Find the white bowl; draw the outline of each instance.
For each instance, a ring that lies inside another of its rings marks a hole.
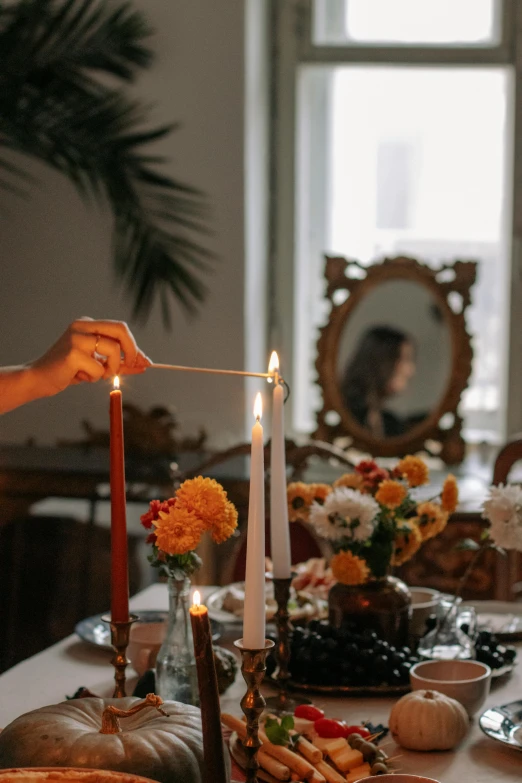
[[[415,638],[420,639],[426,631],[426,621],[430,615],[437,613],[441,596],[440,592],[431,588],[413,586],[409,588],[412,604],[412,615],[410,623],[410,632]]]
[[[378,781],[381,783],[440,783],[440,781],[422,776],[398,773],[394,773],[392,774],[387,774],[369,777],[364,779],[364,783],[371,783],[371,781]]]
[[[433,690],[455,699],[461,703],[471,717],[482,707],[489,693],[491,681],[491,669],[486,664],[469,660],[436,660],[417,663],[410,669],[410,681],[413,690]]]

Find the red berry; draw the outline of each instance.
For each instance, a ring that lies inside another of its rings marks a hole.
[[[294,712],[294,716],[300,718],[312,721],[316,721],[324,717],[324,712],[318,708],[312,705],[307,705],[303,704],[296,707]]]
[[[353,725],[349,726],[344,725],[344,733],[343,735],[345,738],[355,733],[359,734],[361,737],[365,739],[372,735],[370,733],[364,726]]]
[[[345,727],[338,721],[322,717],[314,722],[314,728],[320,738],[336,738],[344,736]]]

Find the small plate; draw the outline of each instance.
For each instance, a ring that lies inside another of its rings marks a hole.
[[[75,627],[75,631],[80,638],[86,642],[108,650],[112,650],[110,639],[110,628],[108,624],[102,620],[102,613],[80,621]],[[139,621],[148,623],[157,622],[166,622],[168,615],[168,611],[141,610],[137,610]],[[211,618],[212,638],[215,643],[220,638],[222,630],[220,623]]]
[[[219,588],[207,596],[205,603],[208,608],[210,617],[220,623],[231,625],[243,625],[243,612],[236,613],[223,609],[223,603],[231,590],[236,592],[239,599],[244,590],[244,582],[237,582]],[[306,621],[325,616],[326,612],[326,602],[313,597],[307,598],[302,606],[292,606],[292,596],[289,605],[290,621]],[[267,611],[266,622],[271,623],[275,622],[276,605],[274,604],[271,611]]]
[[[479,723],[480,727],[485,734],[492,739],[502,743],[522,752],[522,700],[500,706],[488,709],[480,716]]]

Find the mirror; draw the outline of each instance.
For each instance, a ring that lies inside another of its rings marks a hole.
[[[375,456],[396,456],[420,449],[438,453],[446,462],[457,463],[464,457],[464,443],[460,434],[461,422],[457,409],[461,394],[467,383],[471,369],[472,350],[465,326],[465,310],[470,300],[470,288],[475,279],[476,262],[458,262],[437,268],[426,267],[415,260],[401,257],[367,267],[349,259],[326,257],[327,295],[331,308],[328,322],[321,331],[316,365],[324,404],[317,416],[317,429],[313,436],[332,442],[341,436],[348,439],[351,445],[369,451]]]

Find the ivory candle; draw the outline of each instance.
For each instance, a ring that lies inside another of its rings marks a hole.
[[[284,389],[279,380],[279,359],[275,350],[270,357],[269,372],[274,372],[271,448],[270,493],[270,528],[271,554],[274,578],[289,578],[291,574],[291,554],[286,485],[286,469],[284,419]]]
[[[122,395],[119,385],[119,379],[117,375],[114,379],[114,388],[110,394],[110,478],[111,500],[111,618],[113,622],[125,622],[129,620],[128,553],[126,515],[125,475],[122,401]]]
[[[244,611],[243,632],[243,644],[248,649],[264,649],[265,645],[265,520],[263,428],[261,424],[262,408],[262,394],[258,393],[255,400],[254,413],[256,421],[252,429],[249,503],[248,518]]]

